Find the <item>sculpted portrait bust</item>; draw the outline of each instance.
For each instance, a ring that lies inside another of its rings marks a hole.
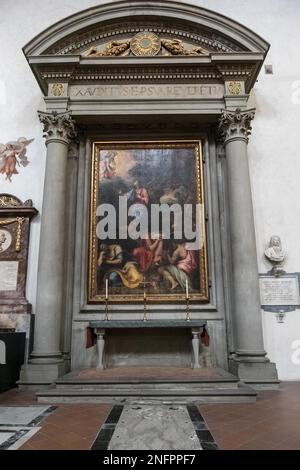
[[[278,236],[273,235],[270,239],[269,245],[267,249],[265,251],[265,255],[271,262],[280,263],[284,261],[286,257],[286,252],[283,251],[280,237]]]

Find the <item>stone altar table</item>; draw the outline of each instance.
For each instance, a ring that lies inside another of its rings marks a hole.
[[[138,328],[136,329],[145,328],[187,328],[191,330],[192,338],[192,359],[191,368],[200,368],[199,357],[200,339],[200,335],[206,325],[206,322],[202,320],[188,320],[190,321],[182,320],[149,320],[145,321],[129,320],[103,320],[101,321],[92,321],[88,324],[94,331],[97,336],[98,362],[97,368],[104,369],[104,361],[103,361],[105,345],[105,336],[106,330],[111,329]]]

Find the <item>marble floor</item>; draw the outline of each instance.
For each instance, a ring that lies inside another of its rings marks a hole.
[[[38,432],[41,428],[37,425],[53,411],[55,410],[55,407],[49,406],[0,406],[0,450],[16,450],[22,446]]]
[[[217,445],[208,429],[204,420],[197,407],[193,405],[130,405],[118,405],[114,406],[106,421],[103,425],[98,435],[91,448],[93,450],[180,450],[184,451],[189,450],[218,450]]]
[[[280,384],[280,390],[260,392],[256,403],[227,404],[203,404],[193,409],[186,407],[198,438],[199,444],[204,450],[217,448],[224,450],[300,450],[300,382],[287,382]],[[34,425],[30,425],[11,423],[12,425],[2,424],[0,434],[0,446],[10,441],[18,428],[29,433],[31,428],[34,433],[24,444],[20,445],[22,434],[16,443],[10,443],[10,449],[17,448],[21,450],[54,450],[107,449],[115,444],[117,425],[124,426],[122,415],[125,406],[118,407],[107,404],[94,404],[80,403],[71,405],[59,404]],[[32,392],[13,389],[0,394],[0,406],[2,410],[2,423],[7,418],[7,414],[2,407],[27,407],[24,423],[34,423],[34,419],[39,417],[37,410],[37,403]],[[20,411],[15,409],[13,416],[20,423]],[[132,415],[129,420],[133,424],[137,415]],[[132,410],[136,413],[144,413],[138,410]],[[39,411],[48,407],[42,406]],[[132,441],[128,440],[126,445]]]
[[[108,447],[109,450],[122,450],[126,449],[133,450],[173,450],[179,448],[183,450],[202,450],[202,449],[192,422],[189,416],[186,406],[170,406],[164,405],[142,406],[134,406],[126,405],[123,410],[116,428]]]

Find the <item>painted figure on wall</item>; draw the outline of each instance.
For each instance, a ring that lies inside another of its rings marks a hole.
[[[17,141],[12,141],[5,144],[0,144],[0,173],[6,174],[6,179],[11,182],[13,174],[18,174],[17,166],[21,165],[25,167],[29,164],[29,161],[26,154],[27,150],[27,146],[35,139],[29,139],[29,140],[24,137],[20,137]]]
[[[196,205],[202,203],[203,198],[199,166],[201,161],[195,150],[195,145],[141,145],[115,145],[110,148],[105,144],[95,152],[93,185],[92,189],[96,197],[91,198],[98,203],[93,210],[101,204],[112,204],[114,208],[119,222],[119,197],[122,196],[133,209],[130,215],[126,214],[125,223],[123,214],[123,228],[127,230],[134,218],[144,212],[147,219],[149,229],[140,239],[118,238],[118,233],[115,240],[95,239],[94,273],[94,298],[104,294],[106,279],[109,280],[110,295],[119,296],[141,295],[146,285],[147,295],[160,298],[172,295],[179,297],[185,293],[187,284],[191,295],[207,295],[206,276],[206,246],[192,247],[189,239],[175,237],[176,223],[175,216],[170,218],[170,237],[160,231],[154,232],[150,230],[152,205],[179,206],[184,213],[184,204]],[[195,212],[190,222],[194,227]]]

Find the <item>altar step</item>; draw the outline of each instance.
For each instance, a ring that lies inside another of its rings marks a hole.
[[[60,379],[50,388],[41,390],[36,393],[38,401],[44,403],[77,403],[81,402],[100,403],[153,403],[157,402],[186,403],[210,403],[255,402],[257,393],[252,388],[240,382],[238,378],[228,373],[223,373],[222,377],[204,378],[175,379],[125,378],[112,379],[104,378],[93,380],[80,378],[71,373]]]
[[[42,403],[101,403],[123,403],[127,402],[136,403],[169,402],[174,403],[228,403],[255,402],[257,393],[251,387],[242,385],[232,389],[204,388],[197,390],[183,390],[173,389],[133,390],[132,388],[115,390],[115,389],[96,390],[92,389],[59,389],[55,388],[41,391],[36,393],[38,401]]]

